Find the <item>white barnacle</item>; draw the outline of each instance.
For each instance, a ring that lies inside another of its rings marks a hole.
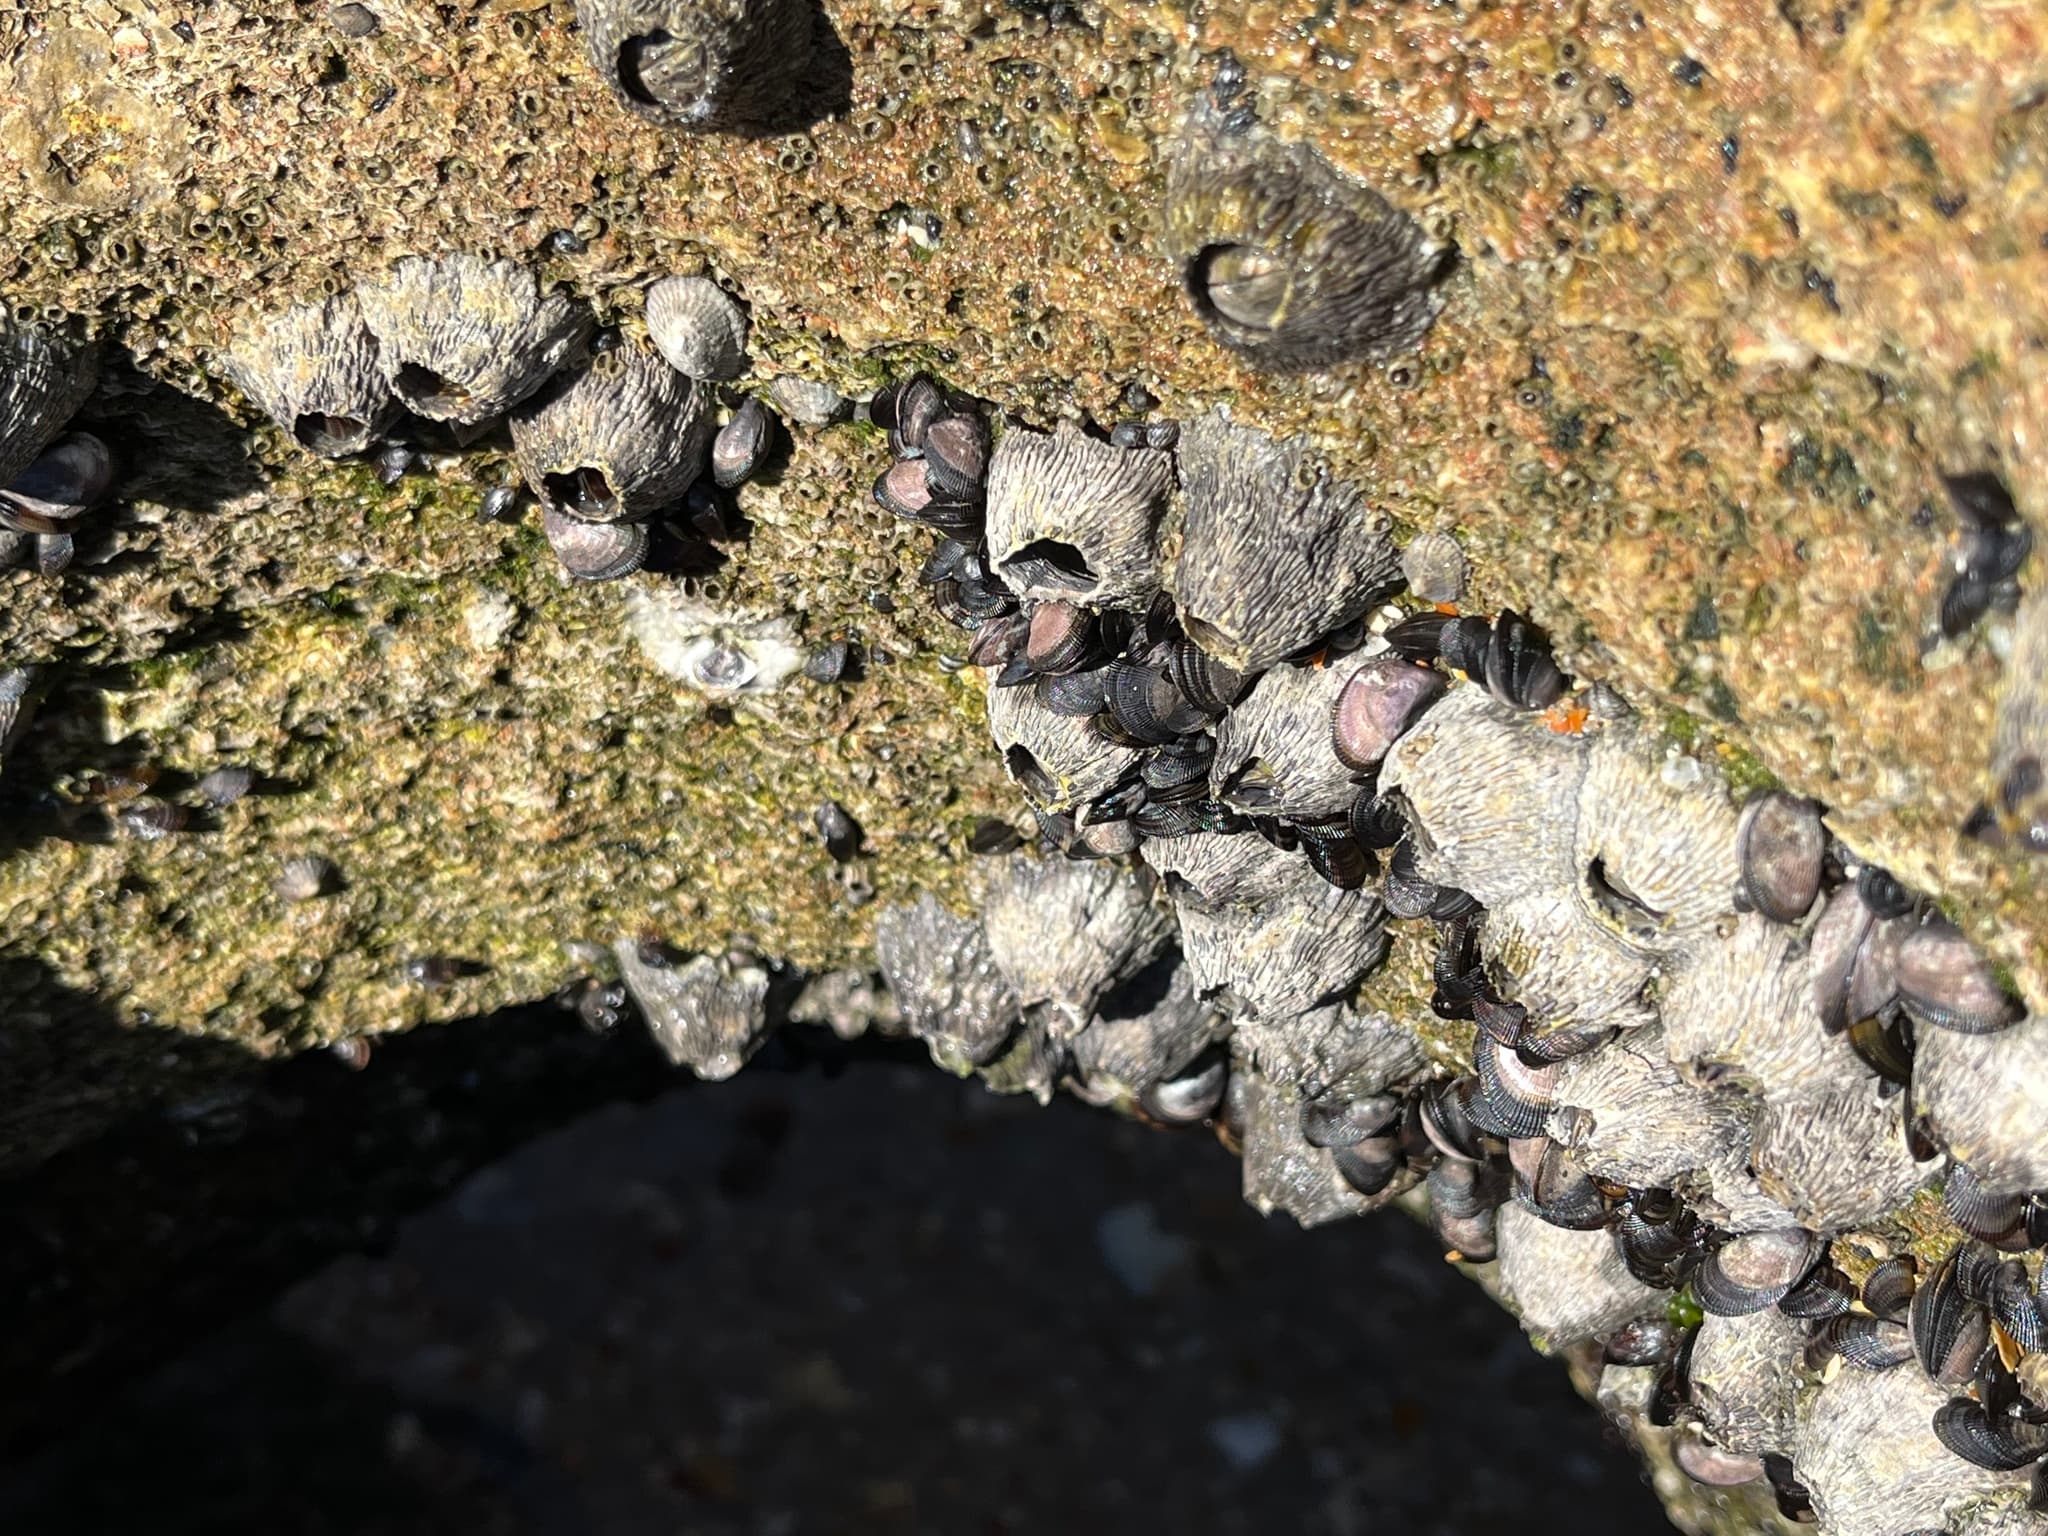
[[[717,702],[757,696],[775,691],[799,671],[805,658],[789,620],[719,609],[673,591],[636,589],[627,595],[625,622],[643,654],[658,670]]]

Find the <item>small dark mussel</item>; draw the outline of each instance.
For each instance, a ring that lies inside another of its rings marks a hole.
[[[1839,1356],[1848,1364],[1863,1370],[1878,1371],[1889,1370],[1913,1360],[1914,1352],[1908,1329],[1898,1322],[1854,1312],[1847,1312],[1824,1319],[1815,1334],[1815,1344]]]
[[[1516,1002],[1500,1000],[1483,991],[1467,1005],[1472,1020],[1483,1034],[1505,1047],[1513,1049],[1523,1044],[1529,1034],[1528,1013],[1524,1006]]]
[[[1493,626],[1484,657],[1484,681],[1489,692],[1503,703],[1525,710],[1542,711],[1556,703],[1565,692],[1566,680],[1553,658],[1548,640],[1540,630],[1512,610],[1503,610]]]
[[[1914,929],[1899,942],[1893,969],[1897,995],[1910,1015],[1920,1023],[1965,1034],[1990,1034],[2017,1022],[2025,1012],[2002,985],[1994,969],[1956,927],[1937,917]]]
[[[1192,641],[1184,638],[1172,642],[1167,661],[1168,675],[1190,705],[1210,716],[1219,715],[1241,700],[1254,679],[1211,657]]]
[[[216,810],[224,809],[236,803],[249,794],[255,783],[255,774],[250,768],[240,765],[230,765],[214,769],[200,779],[193,789],[194,796],[206,806]]]
[[[837,863],[847,863],[858,855],[863,835],[861,827],[848,811],[836,801],[828,801],[819,805],[813,814],[813,822],[831,858]]]
[[[1908,1325],[1916,1356],[1927,1375],[1943,1385],[1962,1386],[1971,1379],[1990,1340],[1989,1314],[1979,1299],[1972,1298],[1969,1277],[1979,1265],[1968,1244],[1959,1244],[1915,1290],[1908,1312]]]
[[[774,416],[760,398],[749,396],[713,438],[710,461],[713,479],[719,488],[731,489],[750,479],[765,460],[773,444]]]
[[[438,991],[460,980],[488,974],[489,966],[480,961],[443,955],[411,957],[404,961],[401,971],[405,980],[425,990]]]
[[[1346,682],[1334,705],[1332,719],[1332,745],[1338,759],[1356,772],[1373,770],[1400,736],[1444,693],[1445,680],[1438,672],[1391,656],[1368,661]]]
[[[185,807],[166,801],[151,799],[138,799],[118,813],[118,821],[131,835],[143,841],[156,841],[168,836],[191,829],[193,825],[193,813]]]
[[[1933,1422],[1934,1433],[1949,1451],[1974,1465],[1993,1471],[2004,1472],[2021,1470],[2048,1454],[2048,1425],[2037,1425],[2011,1414],[1993,1419],[1982,1402],[1961,1396],[1951,1400],[1936,1411]]]
[[[1383,637],[1395,655],[1426,666],[1443,654],[1443,639],[1446,625],[1455,622],[1442,613],[1431,612],[1412,615],[1390,626],[1384,633]]]
[[[1358,889],[1377,869],[1377,859],[1351,835],[1347,820],[1323,823],[1295,823],[1302,850],[1312,868],[1327,882],[1340,889]]]
[[[1618,1214],[1612,1226],[1618,1251],[1629,1273],[1641,1283],[1660,1289],[1676,1289],[1691,1271],[1697,1255],[1699,1236],[1696,1220],[1681,1208],[1671,1215],[1647,1214],[1628,1208]]]
[[[1561,1070],[1556,1064],[1532,1065],[1515,1050],[1504,1048],[1482,1033],[1475,1039],[1473,1055],[1478,1084],[1470,1105],[1472,1121],[1481,1129],[1502,1137],[1528,1137],[1543,1134],[1556,1101],[1556,1085]]]
[[[1355,1099],[1329,1095],[1304,1101],[1300,1113],[1301,1133],[1311,1146],[1323,1148],[1354,1146],[1370,1137],[1382,1135],[1394,1126],[1401,1112],[1401,1102],[1391,1095],[1377,1094]]]
[[[1652,1424],[1659,1427],[1671,1427],[1690,1407],[1690,1363],[1697,1332],[1695,1327],[1684,1330],[1677,1348],[1665,1363],[1653,1388],[1647,1415]]]
[[[1676,1436],[1672,1443],[1673,1460],[1684,1473],[1695,1482],[1707,1487],[1736,1487],[1756,1481],[1766,1475],[1762,1456],[1735,1453],[1715,1445],[1696,1430]]]
[[[1095,613],[1072,603],[1051,602],[1040,604],[1031,614],[1023,655],[1034,674],[1054,674],[1077,671],[1102,659]]]
[[[1815,1519],[1810,1493],[1796,1478],[1791,1460],[1781,1454],[1767,1452],[1762,1455],[1765,1476],[1771,1488],[1781,1517],[1796,1523],[1812,1523]]]
[[[1139,1108],[1148,1118],[1168,1126],[1186,1126],[1203,1124],[1213,1118],[1222,1100],[1228,1082],[1228,1057],[1226,1051],[1211,1049],[1174,1077],[1149,1084],[1139,1094]]]
[[[1569,1149],[1545,1136],[1510,1140],[1510,1157],[1524,1185],[1523,1196],[1529,1208],[1548,1224],[1568,1230],[1595,1231],[1608,1226],[1614,1215],[1607,1196],[1598,1183],[1589,1176]]]
[[[1836,1266],[1824,1260],[1813,1269],[1811,1273],[1780,1300],[1778,1307],[1785,1315],[1807,1321],[1831,1318],[1849,1311],[1857,1293],[1853,1282]]]
[[[1456,1079],[1441,1080],[1426,1085],[1413,1096],[1416,1123],[1430,1144],[1445,1157],[1477,1162],[1488,1159],[1491,1149],[1481,1129],[1473,1120],[1471,1102],[1477,1088],[1476,1078],[1470,1074]]]
[[[1350,817],[1354,837],[1365,847],[1376,850],[1395,848],[1409,835],[1409,825],[1397,795],[1381,795],[1369,786],[1358,795],[1351,808]]]
[[[970,542],[949,536],[941,539],[933,548],[921,567],[917,579],[921,585],[934,585],[942,580],[957,579],[966,563],[973,559],[976,547]]]
[[[640,570],[646,562],[651,536],[645,523],[588,522],[543,506],[542,519],[543,532],[564,570],[575,579],[595,582],[621,578]]]
[[[979,820],[968,836],[967,845],[971,853],[981,856],[997,856],[1013,851],[1022,844],[1023,839],[1015,827],[1005,820],[990,817]]]
[[[1037,675],[1035,689],[1038,701],[1053,714],[1077,718],[1094,715],[1104,708],[1107,669],[1100,667],[1076,672]]]
[[[1738,824],[1737,843],[1741,866],[1741,898],[1748,906],[1776,923],[1791,924],[1801,920],[1819,896],[1826,849],[1826,837],[1817,803],[1777,790],[1766,790],[1751,797]]]
[[[1975,1173],[1965,1163],[1955,1162],[1950,1167],[1943,1191],[1943,1204],[1956,1225],[1968,1234],[2003,1250],[2018,1252],[2032,1247],[2027,1230],[2029,1195],[1998,1195],[1985,1190]]]
[[[1703,1311],[1722,1316],[1743,1316],[1776,1305],[1804,1279],[1827,1249],[1825,1239],[1803,1228],[1786,1228],[1741,1234],[1709,1253],[1693,1278],[1695,1294]]]
[[[973,501],[981,497],[988,470],[990,444],[987,425],[979,416],[946,414],[930,422],[923,433],[924,462],[933,492],[961,501]]]
[[[803,665],[803,675],[813,683],[828,684],[857,680],[859,665],[857,650],[853,643],[845,640],[837,640],[828,643],[812,654]]]
[[[1163,669],[1120,659],[1110,664],[1105,681],[1105,698],[1109,713],[1128,738],[1147,745],[1162,746],[1183,735],[1203,729],[1205,717],[1186,700]]]
[[[1209,763],[1213,752],[1213,741],[1205,735],[1193,734],[1162,746],[1148,756],[1141,768],[1141,774],[1152,799],[1164,804],[1200,801],[1206,796]]]
[[[1882,1261],[1866,1276],[1862,1290],[1863,1305],[1876,1317],[1902,1323],[1906,1320],[1918,1278],[1918,1261],[1910,1254],[1904,1254]]]
[[[1337,1146],[1331,1149],[1332,1163],[1345,1183],[1358,1194],[1370,1197],[1384,1192],[1407,1165],[1399,1140],[1394,1134],[1381,1134],[1368,1137],[1354,1144]]]
[[[1433,1227],[1450,1260],[1484,1264],[1497,1256],[1494,1212],[1506,1192],[1496,1165],[1447,1157],[1436,1163],[1425,1176]]]

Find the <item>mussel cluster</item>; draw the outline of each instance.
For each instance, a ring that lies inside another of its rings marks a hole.
[[[686,544],[729,533],[719,494],[740,484],[763,462],[774,442],[774,416],[757,396],[741,397],[714,436],[715,387],[746,371],[746,316],[737,303],[708,277],[674,277],[655,282],[646,292],[645,339],[599,330],[589,310],[564,292],[545,292],[531,271],[514,261],[460,253],[439,258],[409,257],[344,293],[286,309],[260,322],[228,352],[227,369],[237,384],[302,447],[338,459],[377,449],[380,472],[393,481],[415,461],[412,446],[440,432],[465,445],[503,420],[552,550],[571,576],[592,581],[623,577],[646,564],[657,526]]]
[[[79,524],[110,494],[115,476],[112,457],[102,440],[84,431],[63,431],[98,381],[97,350],[70,335],[67,327],[0,307],[0,570],[26,564],[44,576],[56,576],[72,563]]]
[[[1036,813],[1044,853],[989,860],[979,919],[924,902],[883,914],[877,951],[908,1025],[950,1069],[1046,1097],[1058,1086],[1166,1124],[1208,1119],[1243,1152],[1246,1197],[1310,1223],[1374,1208],[1419,1187],[1451,1256],[1491,1262],[1529,1328],[1555,1345],[1603,1341],[1614,1396],[1656,1424],[1687,1423],[1680,1464],[1706,1482],[1767,1479],[1782,1507],[1857,1536],[1921,1525],[1986,1531],[2027,1515],[2028,1473],[2048,1450],[2043,1300],[2019,1253],[2048,1236],[2045,1030],[1941,912],[1836,840],[1815,803],[1772,789],[1737,804],[1717,770],[1668,742],[1605,686],[1573,687],[1540,630],[1519,615],[1391,608],[1404,566],[1462,576],[1445,550],[1399,564],[1384,522],[1302,442],[1280,443],[1223,418],[992,433],[976,404],[916,375],[873,402],[895,452],[876,499],[941,535],[923,574],[941,614],[968,633],[965,662],[984,669],[993,742]],[[1386,954],[1390,919],[1434,925],[1434,1022],[1419,1029],[1357,1005],[1358,985]],[[1946,1208],[1966,1236],[1901,1302],[1905,1234],[1867,1231],[1944,1176]],[[1891,1404],[1857,1483],[1824,1427],[1874,1392]],[[1445,1075],[1442,1050],[1470,1025],[1469,1071]],[[1903,1389],[1886,1368],[1917,1362],[1920,1388]],[[1877,1259],[1875,1294],[1846,1277]]]

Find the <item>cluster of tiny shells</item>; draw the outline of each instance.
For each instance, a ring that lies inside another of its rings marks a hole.
[[[742,400],[714,442],[714,386],[745,373],[747,320],[738,303],[708,278],[665,278],[647,293],[645,336],[598,332],[590,311],[565,291],[545,291],[532,271],[515,261],[459,253],[436,258],[409,256],[345,293],[288,308],[253,323],[229,348],[224,365],[237,385],[303,448],[332,459],[368,452],[414,425],[440,424],[461,444],[505,421],[522,474],[541,509],[543,530],[565,570],[581,580],[608,580],[638,571],[648,560],[653,525],[696,493],[736,486],[754,472],[772,447],[773,419],[756,398]],[[667,524],[686,540],[722,526],[714,505],[689,524]],[[412,454],[395,441],[379,462],[403,474]]]

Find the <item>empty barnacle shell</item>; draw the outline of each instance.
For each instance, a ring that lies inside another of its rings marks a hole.
[[[673,1064],[688,1066],[699,1078],[718,1082],[735,1074],[766,1036],[769,1028],[770,970],[744,956],[698,954],[684,961],[660,947],[652,949],[637,940],[619,939],[613,947],[622,978],[642,1012],[651,1034]]]
[[[1186,507],[1180,551],[1166,577],[1187,634],[1201,649],[1241,672],[1260,671],[1355,619],[1397,578],[1397,564],[1386,517],[1370,509],[1358,489],[1341,479],[1299,438],[1278,442],[1262,432],[1233,424],[1218,410],[1187,422],[1178,454]]]
[[[578,371],[562,374],[513,412],[510,425],[514,449],[528,483],[545,510],[592,522],[636,522],[679,500],[702,470],[711,427],[709,407],[702,390],[645,349],[628,344],[594,356]]]
[[[1796,923],[1810,909],[1820,890],[1827,839],[1817,803],[1776,789],[1754,794],[1743,810],[1736,834],[1740,863],[1740,892],[1752,908],[1776,923]]]
[[[1226,77],[1192,102],[1169,165],[1164,216],[1167,248],[1195,311],[1219,340],[1264,370],[1298,371],[1414,350],[1442,305],[1434,286],[1447,269],[1450,252],[1432,243],[1417,223],[1366,186],[1338,172],[1306,142],[1286,140],[1257,123]]]
[[[1496,1213],[1496,1234],[1500,1263],[1498,1278],[1503,1295],[1519,1316],[1525,1331],[1542,1336],[1553,1349],[1605,1333],[1663,1303],[1660,1293],[1630,1275],[1607,1232],[1554,1226],[1518,1204],[1508,1204]]]
[[[1023,598],[1143,605],[1157,589],[1160,523],[1174,484],[1173,455],[1153,449],[1115,447],[1092,438],[1065,420],[1049,435],[1014,426],[1005,432],[989,463],[987,481],[987,535],[990,555],[1005,582]]]
[[[1411,540],[1401,552],[1401,569],[1410,591],[1423,602],[1435,604],[1455,604],[1464,594],[1470,574],[1470,564],[1454,536],[1440,532],[1423,532]]]
[[[912,906],[887,906],[875,923],[877,961],[912,1035],[924,1042],[939,1067],[963,1077],[996,1058],[1015,1031],[1021,1012],[1017,997],[992,956],[980,921],[951,914],[927,892]]]
[[[776,377],[769,385],[769,398],[785,417],[808,427],[823,427],[837,420],[846,408],[845,399],[836,388],[825,382],[805,379],[793,374],[784,374]]]
[[[649,531],[645,523],[593,522],[563,514],[550,505],[542,508],[542,528],[551,548],[567,573],[580,580],[601,581],[616,579],[637,572],[645,563],[650,543]]]
[[[1032,689],[991,687],[986,698],[990,730],[1010,778],[1043,810],[1068,810],[1089,803],[1117,785],[1139,763],[1140,752],[1109,741],[1093,729],[1088,719],[1056,714],[1039,703]]]
[[[115,480],[112,454],[99,438],[83,431],[67,433],[44,450],[24,471],[0,488],[0,527],[45,536],[64,534],[107,496]]]
[[[1241,701],[1218,721],[1210,779],[1215,798],[1241,811],[1305,820],[1346,815],[1357,791],[1350,771],[1330,750],[1328,724],[1350,681],[1375,664],[1347,659],[1347,663],[1329,667],[1276,666],[1262,674]]]
[[[713,439],[710,463],[713,478],[718,487],[730,489],[751,478],[766,457],[773,439],[773,415],[758,397],[748,397]]]
[[[1215,1102],[1200,1103],[1211,1089],[1220,1094],[1223,1077],[1210,1069],[1224,1065],[1223,1054],[1209,1049],[1229,1028],[1219,1013],[1200,1000],[1184,963],[1170,950],[1131,972],[1101,997],[1087,1026],[1070,1041],[1073,1060],[1090,1103],[1129,1107],[1142,1104],[1147,1090],[1170,1084],[1179,1085],[1156,1099],[1169,1113],[1155,1116],[1180,1124],[1204,1118]],[[1185,1081],[1189,1077],[1208,1078],[1208,1085]]]
[[[364,321],[378,342],[378,363],[395,396],[417,415],[462,426],[477,426],[502,414],[534,392],[575,354],[590,334],[592,322],[580,303],[559,292],[543,294],[533,272],[513,261],[460,253],[437,258],[406,257],[388,272],[361,282],[356,291]]]
[[[333,889],[338,878],[336,869],[330,861],[317,855],[299,855],[286,859],[274,887],[278,895],[286,901],[299,902],[316,899]]]
[[[980,500],[989,468],[990,443],[987,424],[979,415],[953,414],[938,417],[925,428],[923,446],[924,460],[932,487],[936,493],[967,501]]]
[[[1780,1450],[1792,1442],[1795,1426],[1794,1413],[1799,1384],[1797,1374],[1788,1367],[1804,1343],[1803,1325],[1772,1309],[1736,1316],[1707,1314],[1695,1336],[1687,1371],[1690,1401],[1709,1436],[1724,1449],[1751,1455]]]
[[[1588,915],[1627,945],[1670,955],[1695,940],[1712,942],[1715,921],[1724,915],[1741,866],[1736,853],[1736,817],[1713,773],[1669,774],[1660,734],[1636,722],[1614,722],[1596,736],[1580,788],[1573,849],[1580,903]]]
[[[2002,1029],[2018,1021],[2023,1011],[2000,984],[1992,967],[1957,928],[1943,920],[1934,919],[1900,936],[1891,968],[1897,996],[1917,1021],[1951,1031],[1982,1034]]]
[[[237,802],[249,793],[255,782],[255,774],[249,767],[238,765],[229,765],[210,771],[194,785],[193,794],[205,804],[215,809],[223,809]]]
[[[656,281],[646,291],[644,312],[649,340],[673,369],[695,380],[722,381],[740,378],[747,369],[748,316],[740,304],[711,278],[700,276],[675,276]]]
[[[397,416],[398,407],[378,358],[377,343],[352,292],[290,307],[260,322],[229,349],[224,363],[231,378],[266,414],[303,447],[324,457],[338,458],[366,450]]]
[[[772,130],[788,117],[813,55],[813,12],[799,0],[577,0],[576,11],[589,61],[626,108],[659,123],[698,132],[759,132]]]
[[[1336,699],[1332,715],[1332,740],[1336,756],[1348,767],[1362,772],[1376,766],[1393,744],[1444,691],[1444,677],[1433,670],[1393,657],[1379,657],[1353,671]]]
[[[13,481],[53,441],[91,393],[98,380],[97,350],[39,323],[18,321],[5,305],[0,305],[0,485]]]
[[[1997,1195],[2048,1189],[2048,1139],[2041,1130],[2048,1122],[2048,1017],[2036,1015],[1993,1035],[1968,1035],[1941,1028],[1919,1032],[1911,1088],[1914,1104],[1936,1137],[1959,1162],[1967,1163],[1984,1190]]]
[[[1077,1033],[1113,987],[1150,964],[1172,940],[1172,909],[1154,897],[1149,875],[1114,864],[1032,858],[1018,853],[989,869],[983,905],[983,923],[992,955],[1023,1005],[1051,1004],[1055,1014],[1047,1022],[1055,1037]]]
[[[1772,1308],[1805,1277],[1825,1250],[1825,1240],[1812,1232],[1797,1227],[1749,1232],[1735,1237],[1709,1255],[1695,1274],[1693,1286],[1701,1308],[1710,1315],[1738,1317]]]

